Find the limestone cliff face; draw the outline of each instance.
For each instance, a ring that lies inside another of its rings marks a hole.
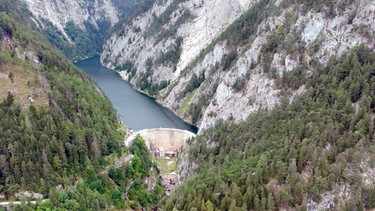
[[[34,20],[38,26],[42,28],[49,27],[46,23],[47,20],[49,22],[58,29],[63,36],[71,42],[72,41],[65,31],[65,27],[67,22],[71,21],[82,29],[85,29],[84,22],[88,21],[95,26],[98,20],[108,20],[112,25],[116,23],[119,19],[118,15],[119,13],[117,9],[112,0],[96,0],[92,1],[78,0],[73,1],[65,0],[37,0],[23,0],[26,4],[29,9],[34,16]]]
[[[151,9],[135,18],[129,23],[122,26],[122,31],[111,35],[105,43],[101,61],[106,67],[124,70],[121,75],[138,89],[156,96],[159,102],[171,109],[186,120],[197,125],[201,130],[209,127],[221,119],[243,120],[258,109],[271,109],[281,100],[291,100],[304,91],[304,85],[300,84],[292,89],[280,87],[277,81],[296,70],[309,75],[315,64],[326,64],[331,56],[337,57],[352,47],[364,43],[374,49],[375,43],[375,2],[370,0],[361,0],[300,4],[287,0],[234,0],[214,0],[210,1],[194,0],[161,0],[156,2]]]
[[[226,0],[222,1],[216,0],[204,2],[201,0],[185,1],[181,0],[174,0],[162,1],[158,0],[155,4],[153,8],[140,16],[135,18],[131,23],[125,26],[125,34],[121,36],[115,33],[107,41],[105,45],[106,48],[102,56],[102,60],[108,67],[113,68],[127,59],[134,59],[134,63],[144,63],[147,58],[157,56],[166,51],[174,44],[177,37],[182,37],[183,39],[181,54],[174,73],[165,75],[167,79],[179,77],[181,71],[187,66],[189,62],[197,56],[202,49],[206,46],[231,23],[244,12],[252,1],[237,0],[233,1]],[[161,20],[165,15],[167,20],[164,24],[159,24],[157,29],[155,29],[157,20],[157,16]],[[133,53],[140,56],[131,55]],[[163,69],[169,69],[165,66]]]

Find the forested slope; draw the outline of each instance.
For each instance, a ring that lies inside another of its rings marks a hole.
[[[28,15],[17,2],[1,1],[0,6],[0,128],[0,195],[3,200],[24,200],[16,194],[28,191],[41,194],[48,200],[39,205],[27,207],[13,207],[13,210],[28,210],[56,208],[63,210],[86,210],[121,209],[131,206],[135,208],[139,206],[148,207],[155,203],[162,192],[162,187],[158,184],[157,169],[141,140],[128,151],[123,145],[124,133],[120,128],[120,124],[116,113],[109,100],[94,81],[73,65],[58,51],[52,48],[28,20]],[[108,172],[109,167],[117,160],[126,159],[128,153],[132,164],[122,162],[122,168],[132,172],[129,175],[121,174],[114,176],[113,171],[117,171],[115,166]],[[155,180],[153,184],[146,183],[146,178]],[[125,185],[121,187],[117,180],[122,180]],[[142,193],[135,192],[134,187]]]
[[[244,122],[237,124],[232,121],[220,122],[214,127],[206,131],[195,140],[188,151],[189,159],[194,172],[172,196],[161,203],[166,211],[175,208],[179,210],[278,210],[283,209],[312,210],[325,210],[329,208],[336,210],[369,210],[375,208],[375,153],[374,134],[375,100],[375,53],[364,44],[347,52],[339,59],[332,58],[326,66],[316,63],[311,73],[297,74],[299,67],[283,77],[276,77],[277,84],[287,92],[305,86],[307,92],[293,99],[284,98],[282,103],[272,111],[262,110],[251,116]]]

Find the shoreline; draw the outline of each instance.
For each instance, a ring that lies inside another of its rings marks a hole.
[[[161,106],[167,109],[173,113],[176,116],[181,119],[184,123],[189,125],[193,127],[194,129],[194,133],[197,134],[199,133],[200,129],[195,125],[191,123],[182,117],[180,116],[173,110],[168,107],[163,103],[159,101],[156,97],[152,96],[151,96],[145,92],[138,89],[131,84],[128,80],[128,73],[124,70],[118,71],[111,69],[111,70],[116,72],[121,78],[123,80],[130,85],[133,89],[139,93],[144,95],[152,99]]]

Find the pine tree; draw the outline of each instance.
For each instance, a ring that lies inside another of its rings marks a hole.
[[[275,209],[275,204],[272,193],[270,193],[268,194],[267,205],[267,210],[270,211],[274,211]]]

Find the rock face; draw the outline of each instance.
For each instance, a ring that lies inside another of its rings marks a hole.
[[[61,0],[54,1],[50,0],[24,0],[24,1],[33,15],[35,16],[35,21],[39,27],[44,28],[49,26],[45,24],[47,20],[49,22],[53,25],[62,33],[64,37],[72,42],[66,32],[65,27],[67,22],[72,21],[76,25],[85,30],[84,22],[88,21],[89,22],[95,25],[98,20],[109,20],[112,25],[116,23],[119,19],[118,15],[119,13],[117,9],[112,0],[96,0],[92,1],[78,0],[77,1]]]
[[[299,4],[286,0],[261,0],[257,1],[249,0],[222,1],[216,0],[209,1],[195,0],[168,0],[166,1],[156,1],[151,9],[135,18],[129,23],[122,26],[122,33],[113,33],[105,43],[101,61],[107,67],[126,71],[122,72],[123,77],[139,89],[157,97],[158,101],[172,110],[189,122],[197,125],[201,130],[209,127],[221,119],[243,120],[258,109],[271,109],[281,100],[291,100],[305,90],[303,84],[290,88],[281,87],[277,84],[287,74],[298,69],[299,73],[310,74],[315,64],[326,64],[331,56],[337,57],[352,47],[364,43],[373,48],[375,44],[374,36],[375,26],[375,2],[370,0],[341,1],[340,3],[325,2],[321,3]],[[124,62],[132,65],[125,66]]]
[[[121,36],[114,34],[107,41],[105,45],[106,48],[102,55],[102,60],[108,67],[113,68],[125,60],[130,58],[130,54],[134,52],[143,58],[136,58],[136,63],[144,63],[146,59],[162,53],[170,49],[170,45],[173,45],[177,37],[183,37],[182,49],[180,57],[174,74],[169,74],[164,77],[169,78],[175,78],[188,64],[193,59],[197,56],[202,49],[206,46],[231,23],[243,13],[252,1],[237,0],[233,1],[226,0],[222,1],[216,0],[204,2],[201,0],[188,1],[176,0],[162,1],[158,0],[155,4],[153,8],[140,16],[135,18],[131,23],[125,26],[125,35]],[[165,15],[168,20],[163,24],[157,25],[161,28],[154,29],[155,23],[158,18],[162,19]],[[132,30],[138,28],[140,30]]]

